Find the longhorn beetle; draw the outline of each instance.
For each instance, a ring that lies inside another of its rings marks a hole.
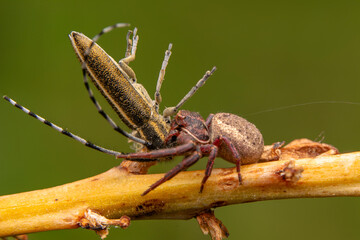
[[[118,63],[101,48],[96,42],[102,35],[111,31],[116,28],[122,28],[130,25],[123,23],[117,23],[104,29],[92,39],[90,39],[81,33],[73,32],[69,35],[72,45],[82,65],[82,70],[84,83],[90,97],[99,112],[110,124],[114,129],[128,138],[133,141],[143,145],[148,149],[159,149],[164,147],[164,142],[169,130],[170,124],[170,116],[176,112],[206,81],[215,70],[215,66],[211,71],[207,71],[205,74],[180,102],[176,106],[165,110],[164,115],[160,115],[158,110],[161,100],[160,89],[165,76],[165,72],[171,53],[172,44],[170,44],[164,58],[158,79],[155,95],[155,99],[153,102],[146,90],[142,85],[137,83],[135,73],[127,64],[134,60],[136,52],[138,40],[137,29],[133,31],[128,31],[125,58],[121,59]],[[116,151],[107,149],[94,144],[50,122],[26,108],[20,105],[9,97],[5,96],[3,98],[21,110],[45,124],[87,146],[105,153],[116,156],[122,154]],[[120,128],[103,110],[95,98],[92,91],[89,86],[86,75],[89,75],[93,82],[117,113],[120,118],[129,128],[133,130],[132,134],[128,133]],[[131,40],[131,33],[133,36]]]
[[[202,192],[204,185],[211,173],[215,158],[219,156],[226,160],[236,164],[239,182],[241,185],[240,165],[257,162],[263,151],[264,144],[262,135],[254,125],[241,117],[228,113],[211,114],[205,122],[198,113],[184,110],[180,110],[170,125],[169,117],[177,112],[180,107],[201,87],[216,68],[209,71],[203,77],[175,107],[165,109],[162,116],[158,111],[161,100],[160,90],[164,77],[167,64],[171,54],[171,43],[166,53],[158,80],[155,95],[156,100],[152,101],[147,92],[140,84],[136,83],[135,73],[127,64],[134,60],[138,39],[135,28],[133,32],[129,31],[127,35],[127,50],[124,59],[120,60],[118,64],[98,46],[95,42],[101,35],[125,24],[117,24],[104,29],[91,40],[84,35],[76,32],[70,33],[70,38],[75,51],[82,65],[84,83],[91,99],[97,108],[99,113],[111,124],[113,128],[133,141],[145,145],[149,152],[125,154],[97,146],[78,136],[66,131],[35,114],[6,96],[4,98],[12,104],[32,116],[62,133],[94,149],[126,159],[136,161],[155,161],[159,159],[181,155],[186,156],[181,163],[171,170],[162,178],[150,186],[142,195],[145,195],[166,181],[170,180],[181,171],[186,169],[204,156],[209,156],[204,178],[201,183],[200,192]],[[90,76],[93,82],[128,127],[135,131],[134,135],[121,130],[103,110],[94,97],[87,81],[86,74]],[[133,33],[133,40],[129,38]]]
[[[127,35],[127,49],[124,58],[117,63],[102,49],[95,42],[105,33],[110,31],[115,28],[126,26],[128,24],[115,24],[115,25],[105,28],[91,40],[81,33],[73,32],[69,35],[74,50],[82,64],[82,68],[84,83],[91,99],[98,111],[112,126],[117,131],[134,141],[144,145],[150,150],[163,148],[165,138],[169,130],[169,116],[174,114],[205,82],[214,71],[215,67],[210,73],[208,70],[204,76],[175,107],[165,109],[164,115],[159,115],[159,105],[161,101],[160,89],[165,76],[165,72],[171,53],[172,44],[171,43],[165,55],[158,79],[155,95],[155,101],[152,101],[146,90],[142,85],[137,83],[136,77],[134,71],[127,65],[136,58],[135,57],[138,40],[139,40],[136,27],[133,32],[129,31]],[[95,99],[87,81],[86,73],[88,74],[95,85],[117,113],[120,118],[128,127],[134,131],[134,134],[127,133],[119,128],[109,116],[104,112],[99,104]],[[129,37],[133,35],[132,39]]]

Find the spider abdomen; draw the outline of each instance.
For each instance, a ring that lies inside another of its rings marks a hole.
[[[255,125],[249,122],[245,119],[236,115],[228,113],[218,113],[213,116],[209,129],[211,142],[213,142],[216,138],[221,137],[227,137],[234,146],[240,155],[241,159],[241,164],[245,164],[256,163],[260,159],[262,152],[263,154],[264,143],[262,135]],[[236,162],[232,153],[228,146],[223,142],[219,148],[218,155],[224,159],[230,162]]]

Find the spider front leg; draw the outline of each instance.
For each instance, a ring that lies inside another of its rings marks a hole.
[[[209,129],[210,127],[210,125],[212,120],[214,116],[214,114],[210,114],[207,118],[205,124]]]
[[[201,152],[200,147],[197,147],[195,151],[189,156],[185,158],[176,166],[164,175],[165,176],[150,186],[146,191],[142,193],[142,196],[146,195],[148,193],[156,188],[163,183],[169,180],[175,176],[181,171],[185,170],[191,166],[195,163],[202,157],[202,153]]]
[[[209,177],[210,177],[213,167],[215,158],[216,158],[218,151],[218,147],[212,144],[208,144],[201,147],[202,154],[203,153],[210,152],[209,154],[208,161],[205,172],[205,176],[203,177],[200,189],[200,193],[202,193],[204,186],[204,185]]]
[[[219,148],[221,148],[220,147],[222,143],[226,144],[231,153],[231,154],[235,160],[236,168],[238,176],[239,181],[239,185],[243,184],[242,183],[242,179],[240,171],[241,159],[240,155],[235,147],[227,137],[223,136],[218,136],[213,142],[213,144]]]
[[[138,161],[153,161],[159,158],[171,156],[176,156],[181,155],[194,149],[196,145],[192,142],[170,148],[155,150],[148,152],[133,153],[127,154],[120,154],[115,157],[118,158],[123,158],[127,160]]]

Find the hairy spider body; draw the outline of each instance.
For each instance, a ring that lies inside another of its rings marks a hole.
[[[148,188],[142,195],[145,195],[163,183],[169,180],[175,176],[181,171],[186,169],[203,157],[208,155],[208,161],[204,177],[201,184],[200,191],[201,193],[205,183],[211,174],[215,158],[218,156],[228,161],[236,164],[239,182],[241,185],[242,181],[240,171],[240,165],[254,163],[259,160],[264,148],[264,144],[262,135],[255,125],[236,115],[228,113],[223,113],[211,114],[205,122],[199,113],[184,110],[180,110],[171,123],[170,131],[165,141],[166,148],[143,153],[121,154],[116,157],[139,161],[149,161],[165,157],[170,157],[184,155],[185,157],[181,162]]]
[[[248,164],[257,162],[260,158],[263,151],[264,144],[262,135],[255,125],[249,122],[245,119],[236,115],[228,113],[218,113],[213,116],[209,128],[211,142],[214,142],[217,137],[221,136],[226,137],[231,140],[232,143],[240,155],[241,159],[241,165]],[[236,163],[236,158],[235,160],[230,150],[226,144],[221,144],[219,148],[218,156],[230,162]]]

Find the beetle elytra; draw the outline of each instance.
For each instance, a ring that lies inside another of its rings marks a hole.
[[[103,50],[96,42],[103,34],[112,31],[113,29],[127,26],[129,24],[119,23],[105,28],[92,39],[78,32],[72,32],[69,36],[74,49],[82,65],[84,83],[91,99],[98,111],[111,125],[116,130],[131,140],[140,144],[145,147],[145,150],[160,149],[164,147],[165,139],[170,128],[170,122],[169,117],[174,114],[174,109],[177,111],[206,81],[214,71],[215,67],[211,71],[207,71],[204,76],[175,107],[172,107],[170,112],[165,110],[166,114],[163,115],[159,114],[159,105],[161,101],[160,91],[161,85],[164,79],[166,67],[171,54],[172,43],[166,52],[160,72],[154,102],[150,97],[146,90],[142,85],[138,83],[134,72],[127,64],[134,60],[137,47],[138,39],[137,30],[129,31],[127,35],[127,45],[125,58],[121,59],[118,63]],[[107,149],[96,145],[48,121],[12,100],[12,99],[4,95],[4,99],[12,104],[45,124],[87,146],[106,153],[117,156],[120,152]],[[128,133],[120,128],[103,110],[95,98],[88,83],[86,75],[89,75],[95,85],[117,113],[120,118],[134,133]],[[129,37],[133,35],[132,39]]]

